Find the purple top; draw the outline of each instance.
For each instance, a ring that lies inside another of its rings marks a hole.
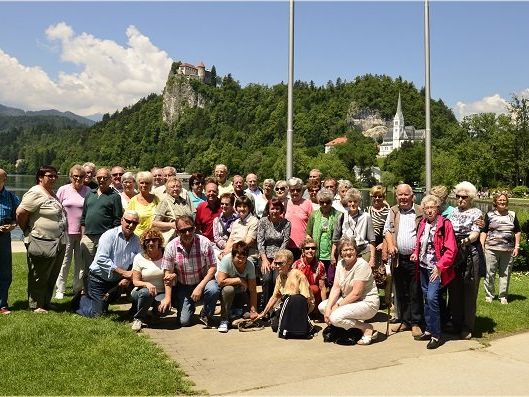
[[[77,235],[81,233],[81,227],[80,222],[82,214],[84,199],[91,189],[87,186],[83,185],[79,191],[75,190],[71,184],[67,184],[60,187],[57,192],[57,197],[59,201],[62,204],[67,215],[68,230],[68,234]]]

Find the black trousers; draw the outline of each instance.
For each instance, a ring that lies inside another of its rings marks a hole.
[[[409,255],[399,255],[399,260],[398,265],[394,270],[394,282],[398,308],[401,321],[409,325],[420,325],[424,323],[424,315],[422,291],[420,286],[418,274],[415,263],[411,262]]]

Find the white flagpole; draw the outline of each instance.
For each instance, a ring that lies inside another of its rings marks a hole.
[[[424,7],[424,37],[425,59],[425,114],[426,120],[425,143],[425,170],[426,174],[425,179],[426,189],[427,193],[431,189],[432,181],[431,158],[431,136],[430,113],[430,100],[431,96],[430,91],[430,39],[429,16],[429,1],[425,0]]]
[[[289,36],[289,61],[288,84],[288,106],[287,129],[286,167],[286,178],[287,180],[292,177],[293,173],[293,106],[294,62],[294,0],[290,0],[290,13]]]

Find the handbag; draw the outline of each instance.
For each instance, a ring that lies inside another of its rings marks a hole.
[[[387,275],[385,265],[381,264],[382,265],[376,266],[372,269],[372,271],[377,288],[381,289],[385,288],[387,281]]]
[[[28,238],[28,242],[27,253],[31,256],[35,257],[50,258],[54,258],[59,250],[59,245],[61,238],[55,239],[49,239],[39,238],[34,236],[30,234]]]

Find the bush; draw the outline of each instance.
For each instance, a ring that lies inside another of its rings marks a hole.
[[[517,186],[512,189],[512,197],[518,197],[516,198],[526,197],[529,193],[529,188],[526,186],[521,185],[523,186]]]

